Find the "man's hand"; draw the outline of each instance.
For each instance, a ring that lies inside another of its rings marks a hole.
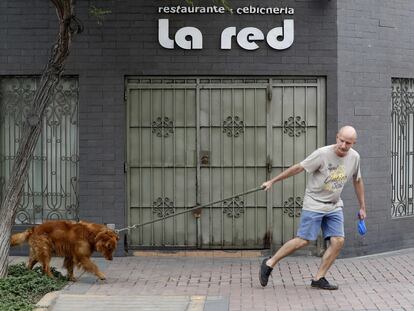
[[[260,186],[265,189],[262,189],[266,191],[271,188],[273,184],[272,180],[270,180],[265,182]]]
[[[366,217],[366,210],[361,208],[359,211],[359,215],[358,213],[360,219],[365,219]]]

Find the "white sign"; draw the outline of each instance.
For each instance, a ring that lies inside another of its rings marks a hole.
[[[175,36],[175,40],[169,38],[169,19],[159,19],[158,40],[161,46],[168,49],[174,49],[174,41],[177,45],[183,49],[202,49],[202,34],[200,30],[194,27],[185,27],[181,28],[176,32]]]
[[[167,49],[174,49],[176,44],[183,49],[189,50],[202,49],[203,47],[203,36],[201,31],[195,27],[184,27],[179,29],[175,34],[174,39],[170,39],[169,28],[169,19],[158,19],[158,40],[161,46]],[[256,42],[259,41],[263,41],[265,37],[263,32],[259,29],[254,27],[247,27],[237,31],[236,27],[226,27],[221,34],[221,43],[220,48],[224,50],[230,50],[232,47],[232,41],[233,37],[236,37],[237,44],[242,48],[248,50],[255,50],[259,48]],[[294,38],[294,19],[285,19],[283,22],[283,27],[276,27],[268,31],[266,37],[266,41],[269,46],[276,50],[283,50],[288,48],[293,44]]]
[[[179,5],[177,6],[164,6],[158,7],[158,13],[161,14],[226,14],[226,13],[242,15],[243,14],[251,14],[270,15],[268,14],[277,15],[293,15],[295,11],[293,7],[266,7],[254,6],[250,5],[245,7],[231,8],[226,9],[225,7],[216,5],[203,7],[197,6],[185,6]]]

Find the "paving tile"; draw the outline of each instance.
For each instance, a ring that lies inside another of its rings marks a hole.
[[[141,306],[159,306],[161,311],[165,301],[172,298],[171,308],[189,307],[192,297],[205,297],[201,300],[194,300],[194,306],[203,306],[205,311],[271,310],[292,311],[365,311],[369,310],[384,311],[414,311],[414,249],[357,258],[338,259],[327,275],[327,279],[339,285],[339,291],[325,291],[311,288],[309,284],[319,265],[321,258],[309,257],[287,257],[276,266],[266,288],[260,286],[257,276],[261,258],[240,256],[229,258],[218,257],[219,252],[215,252],[216,256],[182,256],[174,257],[162,256],[128,257],[116,258],[110,262],[100,258],[92,258],[108,277],[106,281],[97,281],[95,277],[87,273],[76,272],[80,277],[77,283],[72,283],[62,291],[62,298],[70,300],[69,304],[76,305],[76,297],[84,297],[88,303],[94,300],[89,298],[97,296],[119,301],[123,307],[127,298],[137,297],[143,301],[148,297],[156,297],[145,302]],[[90,308],[77,305],[70,310],[98,310],[96,305]],[[23,258],[10,258],[15,263]],[[57,259],[53,263],[62,264]],[[60,303],[61,295],[56,302]],[[136,308],[132,310],[147,310]],[[123,310],[117,307],[117,311]]]

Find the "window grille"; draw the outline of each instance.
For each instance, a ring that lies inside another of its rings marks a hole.
[[[27,180],[24,187],[24,193],[17,212],[15,220],[16,224],[29,224],[40,223],[45,220],[52,219],[78,219],[78,165],[79,161],[78,142],[78,82],[76,77],[63,77],[51,97],[50,103],[46,109],[43,121],[43,129],[32,158]],[[22,123],[30,112],[33,98],[40,81],[40,77],[0,77],[0,199],[3,196],[19,145],[21,137]]]
[[[391,114],[392,118],[391,148],[392,170],[391,174],[392,188],[392,217],[395,218],[410,216],[414,216],[413,199],[414,145],[414,79],[392,78],[392,110]]]

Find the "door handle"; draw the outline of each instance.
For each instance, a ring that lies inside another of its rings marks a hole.
[[[268,156],[266,160],[266,168],[268,173],[271,173],[272,171],[273,164],[271,158],[270,160],[270,156]]]
[[[201,165],[206,166],[208,166],[210,163],[210,152],[208,151],[201,151],[200,154],[200,161]]]

